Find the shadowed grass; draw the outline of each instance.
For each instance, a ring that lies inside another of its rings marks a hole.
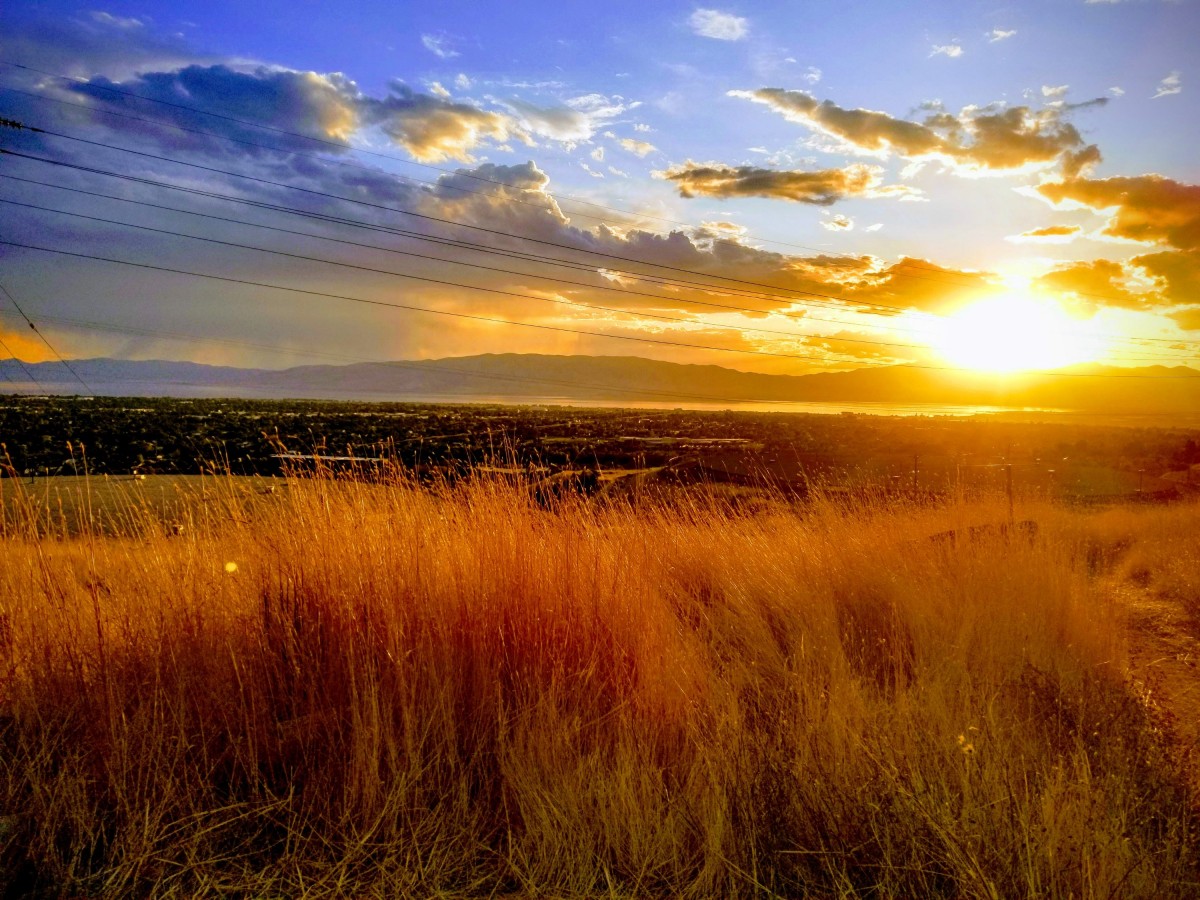
[[[399,479],[380,485],[323,479],[291,480],[283,501],[253,505],[231,495],[194,514],[181,535],[148,513],[123,510],[120,533],[55,534],[11,509],[0,545],[0,844],[8,893],[193,896],[468,896],[1163,897],[1197,892],[1196,821],[1170,761],[1127,683],[1121,617],[1094,586],[1132,552],[1144,552],[1154,578],[1187,579],[1169,555],[1141,548],[1144,535],[1197,534],[1196,507],[1083,515],[1044,507],[1021,511],[1042,524],[1037,539],[992,533],[946,546],[927,535],[1006,518],[1007,507],[978,503],[944,509],[784,505],[749,516],[695,494],[679,503],[563,502],[547,512],[514,486],[482,481],[431,492]]]

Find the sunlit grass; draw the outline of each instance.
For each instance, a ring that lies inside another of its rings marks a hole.
[[[0,870],[9,890],[97,896],[585,896],[1158,897],[1187,895],[1199,880],[1194,819],[1173,767],[1127,680],[1122,617],[1099,586],[1136,557],[1172,584],[1196,584],[1197,550],[1180,539],[1173,555],[1155,549],[1160,536],[1197,534],[1196,507],[1085,515],[1044,507],[1017,510],[1041,524],[1037,538],[993,532],[956,542],[928,541],[929,534],[1007,519],[1007,505],[846,509],[822,500],[745,515],[696,494],[632,506],[568,501],[548,512],[519,488],[493,481],[443,488],[293,479],[284,498],[257,502],[214,480],[208,504],[182,510],[184,530],[146,510],[124,509],[122,534],[60,533],[30,507],[10,502],[0,545]]]

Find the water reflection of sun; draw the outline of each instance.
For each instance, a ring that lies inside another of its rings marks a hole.
[[[1011,372],[1054,368],[1095,359],[1097,344],[1084,330],[1082,323],[1072,320],[1055,302],[1019,295],[1007,295],[978,302],[941,321],[933,342],[935,349],[952,365],[981,371]]]

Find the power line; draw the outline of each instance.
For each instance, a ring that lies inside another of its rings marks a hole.
[[[527,189],[517,185],[469,172],[453,170],[355,146],[349,143],[304,134],[183,104],[153,98],[72,76],[62,75],[1,60],[0,64],[21,68],[51,77],[126,96],[293,137],[453,175],[508,188]],[[165,121],[68,101],[4,85],[1,89],[42,101],[47,101],[233,143],[373,171],[380,171],[346,160],[334,159],[297,149],[276,147]],[[659,221],[693,230],[700,228],[693,223],[631,211],[559,193],[543,191],[548,198],[585,204],[633,218]],[[521,198],[480,191],[406,175],[407,180],[507,202],[515,202],[541,209],[553,209],[550,205],[537,203]],[[935,265],[923,265],[916,261],[907,260],[895,264],[894,269],[905,268],[927,271],[939,276],[964,276],[969,273],[949,271]],[[947,284],[968,287],[969,283],[905,272],[893,272],[894,277],[907,277]],[[828,250],[807,245],[759,237],[764,242],[825,255]],[[1080,296],[1111,301],[1119,298],[1091,292],[1073,291]],[[852,268],[851,264],[830,260],[827,265],[838,268]],[[608,221],[604,217],[575,212],[575,215],[599,221]]]
[[[822,309],[839,309],[848,304],[870,306],[870,302],[810,292],[811,296],[828,300],[809,299],[654,275],[583,262],[478,244],[329,214],[309,211],[160,181],[9,150],[0,149],[1,154],[92,174],[96,174],[183,193],[326,222],[395,235],[414,240],[558,267],[601,274],[609,273],[636,280],[675,287],[693,287],[705,292],[719,295],[776,301],[787,300],[790,305],[813,306]],[[764,310],[704,302],[704,305],[760,314]],[[52,187],[59,186],[1,173],[0,176]],[[784,310],[776,310],[779,314],[799,319],[817,317],[790,314]],[[855,327],[855,323],[834,319],[820,319],[824,321]],[[915,331],[921,330],[894,326],[878,326],[894,330]],[[87,193],[81,189],[60,188]],[[97,194],[114,199],[112,195]],[[640,263],[652,267],[654,263]]]
[[[408,238],[461,249],[465,249],[538,263],[558,266],[603,274],[608,272],[654,283],[675,286],[687,286],[728,296],[744,296],[756,299],[787,300],[794,305],[815,305],[821,308],[854,305],[881,308],[896,312],[905,312],[906,308],[889,306],[836,295],[798,290],[794,292],[817,298],[827,298],[831,303],[810,299],[800,299],[785,295],[791,290],[767,285],[786,294],[770,294],[720,285],[713,285],[676,278],[663,278],[642,273],[605,267],[599,268],[594,264],[580,262],[475,244],[459,240],[442,238],[387,226],[372,224],[323,213],[316,213],[259,201],[233,197],[218,193],[105,170],[19,152],[0,149],[0,153],[5,153],[20,158],[89,173],[102,175],[185,193],[226,201],[277,212],[282,212],[332,223],[395,234]],[[764,310],[706,301],[672,297],[666,299],[723,309],[759,314]],[[1131,343],[1145,342],[1179,344],[1200,343],[1196,341],[1105,335],[1096,336]],[[861,327],[860,323],[854,323],[843,320],[822,318],[806,314],[796,315],[783,310],[774,310],[778,314],[799,320],[807,319],[845,325],[849,327]],[[882,330],[892,330],[920,333],[924,330],[892,325],[871,325]],[[111,199],[154,206],[143,201],[135,201],[103,194],[95,195]],[[40,185],[87,193],[91,192],[33,181]],[[450,264],[476,265],[454,260],[444,260]],[[214,170],[237,177],[250,177],[220,170]],[[658,264],[635,260],[639,264],[653,267]],[[34,181],[13,176],[0,175],[18,180]],[[206,215],[184,210],[175,210],[194,215]],[[724,276],[709,276],[705,273],[694,273],[707,277],[719,278]],[[289,190],[292,186],[271,182]],[[533,275],[529,273],[519,273],[531,277],[550,277]],[[1162,357],[1167,359],[1178,358],[1187,359],[1191,357]],[[575,248],[580,252],[588,253],[592,251]],[[910,345],[893,344],[897,346],[914,346]],[[162,208],[174,210],[173,206]],[[647,296],[660,297],[649,293]],[[406,251],[392,251],[402,253]]]
[[[392,161],[507,188],[520,188],[516,185],[470,172],[454,170],[366,148],[357,147],[347,142],[305,134],[258,122],[175,102],[154,98],[108,85],[100,85],[88,79],[56,73],[0,59],[0,64],[22,69],[95,89],[223,120],[340,149],[347,150]],[[37,98],[173,128],[277,151],[312,156],[297,150],[267,147],[247,141],[166,122],[74,103],[10,87],[4,89]],[[564,200],[590,206],[637,219],[647,219],[691,229],[698,227],[692,223],[615,207],[563,193],[546,191],[546,195],[560,201]],[[821,253],[826,252],[820,248],[768,238],[759,238],[763,242]],[[497,195],[446,185],[456,190],[525,203],[529,202],[518,198],[501,198]],[[603,217],[576,213],[586,218],[599,219]]]
[[[86,220],[271,254],[379,274],[446,285],[443,280],[256,246],[212,238],[10,200],[0,197],[0,202],[25,208],[69,216]],[[928,349],[921,345],[819,335],[810,333],[790,332],[724,323],[617,308],[559,298],[548,298],[480,286],[467,286],[471,289],[521,298],[665,321],[678,322],[741,332],[753,332],[800,339],[814,338],[920,349]],[[414,253],[238,220],[193,213],[197,215],[252,227],[394,253],[421,259],[551,281],[569,285],[665,300],[673,299],[662,295],[608,286],[599,286],[545,276]]]
[[[6,296],[13,306],[28,325],[51,352],[67,369],[89,394],[93,393],[87,382],[83,380],[71,365],[61,355],[27,315],[6,287],[0,282],[0,291]]]
[[[925,351],[927,346],[890,341],[783,331],[646,312],[639,312],[562,298],[541,297],[493,288],[471,285],[468,289],[599,311],[746,333],[758,333],[803,340],[810,339],[828,342],[844,342],[877,346],[907,348]],[[69,216],[90,221],[249,250],[345,268],[444,285],[446,281],[389,270],[223,240],[21,202],[0,197],[0,203]],[[491,271],[562,282],[569,285],[591,288],[596,287],[582,282],[567,281],[510,270],[435,257],[265,225],[149,204],[155,207],[283,233],[384,251],[429,260],[473,267]],[[599,289],[659,299],[670,299],[660,295],[601,285]],[[1125,357],[1120,361],[1175,359],[1179,357]]]
[[[408,304],[403,304],[278,285],[246,279],[241,279],[75,252],[0,239],[2,245],[165,272],[291,292],[370,305],[478,321],[617,340],[631,341],[692,349],[784,358],[828,361],[826,357],[801,354],[787,354],[756,350],[703,345],[663,339],[610,334],[585,330],[435,309]],[[527,295],[453,282],[406,275],[402,276],[447,286],[507,295],[524,299],[542,299]],[[245,247],[254,251],[262,248]]]
[[[698,271],[580,247],[525,235],[513,234],[500,230],[416,212],[277,181],[168,157],[117,145],[79,137],[39,127],[38,132],[49,136],[165,162],[315,196],[353,204],[459,228],[467,229],[503,238],[529,242],[606,259],[698,276],[738,284],[807,296],[832,299],[844,303],[849,303],[897,312],[906,312],[907,308],[870,301],[864,301],[795,288],[786,288],[736,277]]]
[[[763,351],[716,347],[652,338],[612,334],[457,312],[344,295],[192,271],[28,244],[0,239],[1,245],[157,271],[331,299],[341,300],[367,305],[505,325],[618,340],[678,347],[755,355],[819,359],[798,354],[776,354]],[[1042,377],[1104,378],[1155,380],[1200,379],[1200,374],[1159,376],[1142,374],[1039,372]],[[962,368],[903,363],[883,368],[909,368],[939,371],[972,372]],[[473,286],[452,282],[439,283],[466,289],[480,289]]]

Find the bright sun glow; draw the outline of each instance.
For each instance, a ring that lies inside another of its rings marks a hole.
[[[953,365],[983,371],[1010,372],[1053,368],[1094,359],[1095,348],[1079,323],[1070,319],[1056,303],[1018,295],[1007,295],[978,302],[948,318],[942,323],[934,346],[945,359]]]

